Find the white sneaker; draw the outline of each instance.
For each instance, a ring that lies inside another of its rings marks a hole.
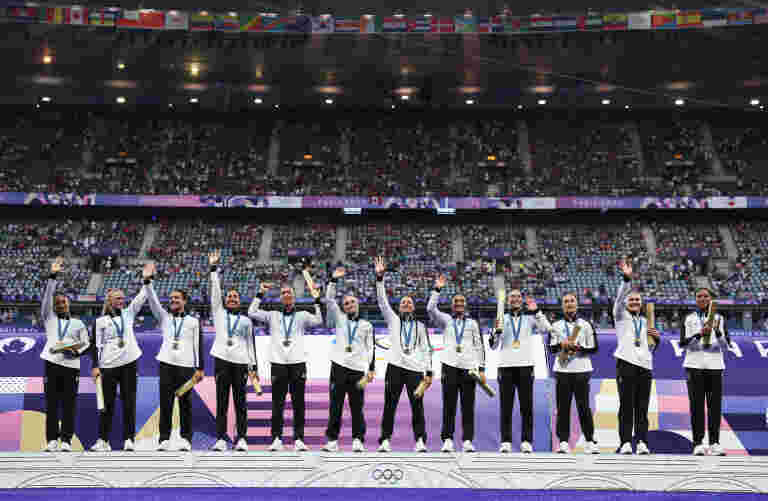
[[[240,438],[236,444],[235,449],[237,451],[243,452],[247,452],[248,450],[248,445],[245,439],[244,438]],[[226,443],[225,446],[226,448]]]
[[[419,438],[416,443],[414,447],[414,451],[417,452],[427,452],[427,448],[423,440],[424,439]]]
[[[353,452],[364,452],[366,451],[365,447],[363,443],[360,439],[354,439],[353,441],[352,448]]]
[[[187,452],[191,451],[191,443],[186,439],[182,439],[180,443],[179,451]]]
[[[557,453],[564,454],[569,454],[570,450],[569,443],[564,441],[561,441],[558,448]]]
[[[640,441],[642,442],[638,442],[637,447],[637,454],[640,455],[647,455],[651,454],[645,442]]]
[[[381,443],[377,450],[379,452],[390,452],[392,451],[391,446],[389,439],[384,439]]]
[[[520,452],[525,453],[532,453],[533,451],[532,443],[525,441],[523,443],[522,441],[520,448]]]
[[[693,450],[693,455],[698,456],[703,456],[707,455],[707,447],[702,444],[698,444],[700,445],[695,446]]]
[[[452,439],[449,438],[444,440],[443,445],[441,449],[441,452],[449,453],[454,452],[454,445]]]
[[[725,450],[724,449],[719,443],[714,443],[716,444],[712,444],[709,451],[710,455],[721,456],[725,456],[726,454]]]
[[[162,440],[164,441],[160,442],[156,450],[159,451],[169,451],[171,446],[170,441],[171,440]]]
[[[45,449],[46,452],[57,452],[59,448],[58,443],[58,441],[54,440],[50,441],[49,441]]]
[[[228,448],[227,443],[224,439],[219,439],[214,445],[211,450],[213,451],[220,452],[226,451]]]
[[[330,440],[323,446],[322,450],[326,452],[338,452],[339,450],[338,441],[336,440]]]
[[[111,447],[110,444],[102,439],[98,439],[96,443],[92,446],[91,451],[98,452],[107,452],[111,451]]]
[[[512,451],[512,446],[510,442],[502,442],[499,451],[501,453],[511,453]]]
[[[633,454],[631,443],[627,442],[621,446],[619,453],[620,454],[630,455]]]
[[[309,447],[300,439],[296,439],[294,445],[294,447],[295,451],[300,452],[308,451]]]
[[[279,437],[275,438],[269,448],[269,451],[275,452],[276,451],[282,451],[284,448],[282,441]]]
[[[134,441],[130,439],[126,439],[128,440],[125,440],[123,450],[126,451],[135,451]]]
[[[476,450],[473,444],[470,440],[464,440],[462,448],[464,453],[471,453],[476,451]]]
[[[600,454],[600,449],[597,443],[593,441],[589,442],[586,442],[584,449],[585,454]]]
[[[66,442],[62,441],[61,444],[60,451],[63,452],[71,452],[71,444],[68,442]]]

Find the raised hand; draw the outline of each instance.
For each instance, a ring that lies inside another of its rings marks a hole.
[[[259,293],[265,294],[268,290],[272,288],[272,284],[268,282],[262,282],[260,285]]]
[[[526,304],[528,311],[536,311],[537,309],[537,304],[534,298],[527,295],[526,300]]]
[[[320,296],[320,291],[315,287],[310,287],[309,290],[311,295],[314,299],[318,299]]]
[[[144,266],[142,273],[143,279],[148,279],[154,276],[156,271],[156,267],[154,263],[146,263]]]
[[[339,267],[334,270],[332,276],[334,279],[338,279],[344,277],[345,275],[345,268],[343,267]]]
[[[447,277],[442,274],[437,277],[435,284],[435,288],[441,289],[445,286],[447,282]]]
[[[649,327],[647,331],[648,335],[658,342],[659,338],[660,340],[660,335],[657,329],[653,327]]]
[[[377,275],[383,275],[385,271],[386,267],[385,259],[381,256],[374,258],[375,271]]]
[[[633,270],[631,262],[628,260],[623,260],[619,265],[620,270],[626,277],[631,279],[632,278]]]
[[[209,254],[209,263],[211,266],[218,265],[220,261],[221,255],[221,251],[217,250],[210,253]]]
[[[57,273],[61,272],[63,265],[64,261],[64,257],[57,257],[51,264],[51,273]]]

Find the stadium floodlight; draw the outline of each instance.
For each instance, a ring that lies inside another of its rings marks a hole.
[[[455,215],[457,209],[453,208],[437,208],[436,210],[438,215]]]
[[[518,104],[517,109],[523,109],[523,105],[522,104]]]
[[[190,63],[189,71],[191,75],[195,77],[199,75],[200,70],[200,66],[196,63],[192,63],[191,65]]]
[[[199,99],[195,97],[193,97],[189,99],[189,101],[190,103],[195,104],[199,103]]]
[[[346,215],[361,215],[362,213],[362,209],[360,208],[344,208],[342,212]]]
[[[44,55],[46,56],[43,56],[42,61],[45,64],[50,64],[54,61],[53,60],[52,56],[48,55]]]
[[[753,106],[757,106],[760,105],[760,100],[756,98],[754,98],[750,100],[750,104]]]
[[[686,103],[685,102],[683,99],[679,98],[675,100],[674,103],[677,106],[682,106]]]
[[[124,70],[126,66],[123,62],[119,62],[117,65],[117,69],[120,70]]]
[[[629,104],[628,104],[623,107],[628,110],[631,108]]]
[[[538,102],[539,105],[546,105],[547,103],[548,102],[544,99],[539,99]]]
[[[611,100],[609,99],[603,99],[602,102],[603,105],[609,105],[611,104]]]
[[[334,103],[333,99],[329,98],[326,98],[324,102],[326,102],[324,103],[330,105]]]
[[[254,98],[254,103],[257,104],[262,104],[263,102],[263,100],[262,99],[257,97],[258,98]]]
[[[467,99],[464,104],[471,105],[475,104],[475,100],[473,99]]]
[[[46,102],[47,103],[52,101],[51,97],[47,96],[43,96],[41,99],[42,102]]]
[[[124,104],[126,102],[126,98],[122,96],[120,96],[116,98],[116,103],[120,104]]]
[[[406,94],[402,95],[401,94],[400,98],[402,101],[406,101],[410,99],[410,96]]]

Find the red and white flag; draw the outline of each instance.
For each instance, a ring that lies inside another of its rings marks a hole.
[[[87,9],[83,7],[79,6],[73,6],[69,8],[69,24],[76,25],[82,25],[86,24],[87,15]]]

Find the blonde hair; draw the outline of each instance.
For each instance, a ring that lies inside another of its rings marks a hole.
[[[124,292],[120,289],[109,289],[106,294],[102,310],[102,315],[111,314],[113,313],[113,309],[111,304],[111,300],[114,295],[119,292]]]

